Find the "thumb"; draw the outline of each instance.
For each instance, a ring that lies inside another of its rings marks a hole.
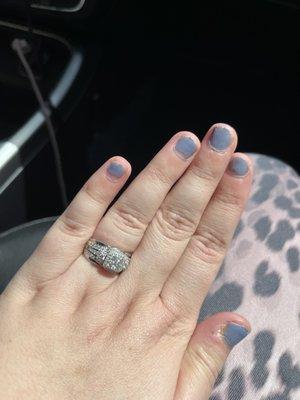
[[[177,400],[208,400],[211,394],[215,381],[225,362],[232,348],[247,336],[250,331],[250,326],[249,322],[239,315],[229,312],[224,312],[215,315],[198,324],[191,338],[183,358],[174,399]]]

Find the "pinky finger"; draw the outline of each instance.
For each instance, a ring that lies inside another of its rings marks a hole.
[[[52,280],[63,274],[70,266],[82,253],[85,244],[92,235],[100,220],[115,197],[119,192],[127,180],[131,172],[131,167],[129,163],[121,157],[113,157],[100,167],[85,184],[65,211],[57,220],[46,235],[31,257],[24,265],[16,276],[13,282],[20,282],[24,287],[24,282],[29,284],[30,291],[34,291],[48,281]]]
[[[229,312],[217,314],[198,324],[191,338],[183,359],[179,376],[174,400],[208,400],[210,396],[217,377],[223,367],[226,360],[232,348],[245,338],[250,331],[250,327],[249,322],[239,315]]]

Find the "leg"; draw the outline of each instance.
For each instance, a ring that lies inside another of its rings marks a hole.
[[[295,400],[300,398],[300,337],[299,333],[300,319],[300,300],[299,296],[300,282],[299,248],[300,244],[300,179],[296,172],[281,161],[266,156],[252,155],[255,167],[254,181],[252,194],[237,230],[229,252],[201,312],[200,319],[219,311],[237,311],[248,318],[253,328],[249,338],[232,353],[217,383],[211,400]]]

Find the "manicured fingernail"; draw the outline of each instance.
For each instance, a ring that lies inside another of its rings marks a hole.
[[[107,170],[108,174],[112,177],[116,179],[117,179],[121,178],[124,174],[125,173],[125,169],[123,165],[115,162],[111,162],[108,167]]]
[[[228,166],[228,171],[234,175],[241,177],[246,176],[249,170],[249,168],[248,163],[241,157],[233,157],[230,162]]]
[[[239,325],[235,323],[229,323],[224,329],[222,333],[224,339],[227,344],[230,348],[232,348],[245,338],[249,333],[249,331],[243,326]]]
[[[221,152],[226,150],[230,145],[232,141],[232,137],[231,133],[228,128],[222,127],[215,127],[209,139],[209,143],[213,150]]]
[[[178,155],[182,158],[187,159],[191,157],[197,150],[197,146],[195,142],[189,137],[181,137],[177,142],[175,146],[175,150]]]

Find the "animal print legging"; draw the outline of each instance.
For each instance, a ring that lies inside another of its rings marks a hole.
[[[279,160],[261,155],[249,155],[253,158],[255,172],[251,197],[236,232],[228,254],[217,278],[206,300],[200,315],[199,320],[220,311],[235,311],[247,317],[252,325],[252,331],[248,338],[233,350],[217,382],[210,400],[300,400],[300,265],[299,261],[300,239],[300,178],[294,170]]]

